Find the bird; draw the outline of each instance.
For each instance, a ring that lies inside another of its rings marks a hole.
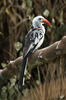
[[[37,16],[33,19],[32,24],[32,25],[31,29],[30,29],[25,37],[24,45],[23,50],[23,59],[21,69],[20,78],[18,82],[18,87],[20,92],[22,92],[22,88],[24,84],[24,77],[27,66],[28,61],[28,57],[38,49],[42,44],[44,40],[45,34],[45,27],[44,26],[45,22],[48,26],[52,27],[51,23],[45,18],[44,17],[39,15],[40,16]]]

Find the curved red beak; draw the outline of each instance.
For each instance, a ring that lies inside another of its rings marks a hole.
[[[46,19],[41,20],[49,25],[48,26],[52,27],[51,23]]]

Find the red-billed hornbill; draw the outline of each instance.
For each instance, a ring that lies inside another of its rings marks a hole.
[[[48,24],[51,28],[51,25],[49,21],[42,16],[38,16],[34,18],[32,22],[32,27],[26,36],[25,39],[24,50],[23,48],[24,54],[22,64],[22,70],[21,68],[20,78],[18,83],[18,87],[21,93],[22,89],[22,88],[24,81],[24,76],[25,70],[27,66],[28,57],[41,46],[44,40],[45,31],[45,27],[42,25],[45,23],[47,23],[47,26]]]

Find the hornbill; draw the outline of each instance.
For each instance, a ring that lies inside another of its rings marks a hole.
[[[27,65],[28,59],[29,56],[39,48],[42,44],[44,40],[45,32],[45,27],[43,25],[44,23],[48,23],[46,24],[51,27],[52,26],[49,21],[42,16],[37,16],[33,19],[32,23],[32,27],[25,37],[25,41],[23,50],[24,52],[23,53],[24,57],[23,55],[22,67],[20,75],[20,78],[18,83],[18,87],[20,92],[22,91],[22,87],[24,82],[24,76]]]

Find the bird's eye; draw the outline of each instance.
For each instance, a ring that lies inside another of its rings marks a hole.
[[[38,19],[41,21],[41,18]]]

